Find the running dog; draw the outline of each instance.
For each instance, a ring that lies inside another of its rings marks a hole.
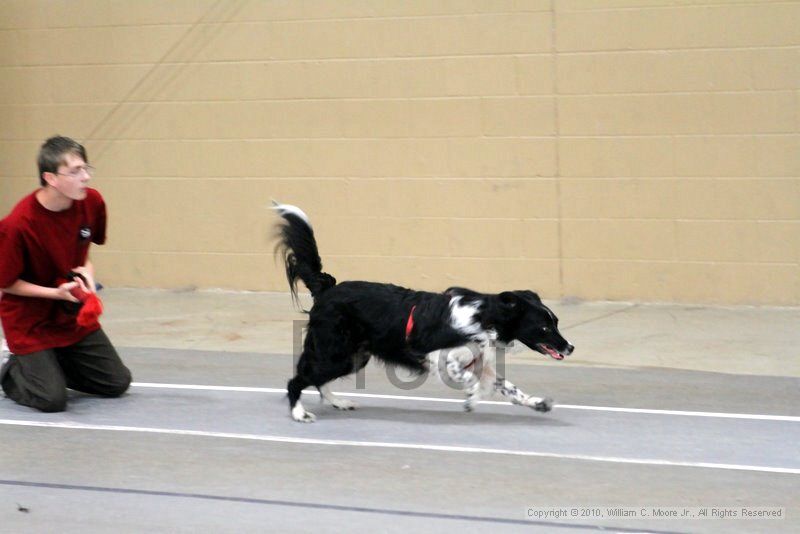
[[[387,364],[404,368],[414,373],[436,372],[444,379],[444,374],[466,390],[465,410],[471,411],[483,396],[498,392],[513,403],[547,413],[553,406],[552,399],[528,396],[494,370],[493,347],[503,347],[516,339],[534,350],[560,361],[575,349],[559,332],[557,318],[535,293],[526,290],[508,291],[497,294],[483,294],[468,289],[453,287],[442,293],[417,291],[390,284],[359,281],[337,282],[333,276],[324,272],[313,229],[306,215],[299,207],[275,203],[274,209],[282,219],[278,226],[276,253],[282,257],[292,297],[297,304],[297,281],[302,281],[313,297],[303,350],[296,366],[296,373],[287,386],[291,417],[297,422],[314,422],[315,416],[304,408],[299,398],[307,386],[316,386],[323,398],[340,410],[356,409],[354,402],[334,396],[329,387],[330,381],[360,371],[373,355]]]

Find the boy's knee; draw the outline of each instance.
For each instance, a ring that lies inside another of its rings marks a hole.
[[[66,411],[67,399],[67,394],[65,389],[62,391],[53,392],[44,397],[36,399],[36,401],[31,406],[43,412],[50,413]]]
[[[118,397],[124,394],[129,389],[132,379],[130,371],[124,367],[124,371],[118,374],[108,385],[108,387],[104,394],[109,397]]]
[[[9,373],[2,379],[2,388],[7,397],[20,405],[30,407],[43,412],[61,412],[66,410],[67,402],[67,391],[63,384],[50,384],[35,388],[20,387],[20,384]]]

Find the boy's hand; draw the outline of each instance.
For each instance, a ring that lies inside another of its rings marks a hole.
[[[72,268],[72,272],[73,272],[82,276],[86,282],[85,286],[80,278],[76,278],[75,281],[80,281],[82,289],[88,293],[96,293],[96,285],[94,279],[93,274],[90,269],[84,266]]]
[[[74,281],[72,282],[67,282],[58,286],[56,289],[56,297],[60,300],[64,300],[75,303],[81,302],[71,294],[72,290],[80,286],[79,282]]]

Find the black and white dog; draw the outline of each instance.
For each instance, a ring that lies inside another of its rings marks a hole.
[[[303,351],[297,363],[295,376],[288,382],[288,395],[292,419],[302,422],[312,422],[316,417],[304,409],[300,399],[303,390],[310,385],[318,388],[322,397],[338,409],[349,410],[357,407],[353,402],[334,396],[328,385],[332,380],[360,371],[373,355],[388,364],[402,367],[416,373],[436,372],[444,379],[443,373],[466,390],[465,410],[471,411],[483,396],[497,391],[515,403],[546,413],[552,408],[552,399],[528,396],[495,372],[493,348],[518,340],[533,349],[560,361],[575,350],[558,331],[558,319],[532,291],[510,291],[497,294],[483,294],[463,288],[451,288],[442,293],[416,291],[389,284],[358,281],[337,283],[334,277],[324,272],[313,230],[305,213],[295,206],[276,204],[274,208],[283,219],[279,226],[276,253],[282,255],[292,296],[297,302],[297,284],[300,279],[310,291],[313,299]]]

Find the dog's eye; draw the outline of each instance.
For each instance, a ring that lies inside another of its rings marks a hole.
[[[545,327],[542,327],[542,331],[548,333],[551,331],[551,328],[547,326],[543,326]]]

